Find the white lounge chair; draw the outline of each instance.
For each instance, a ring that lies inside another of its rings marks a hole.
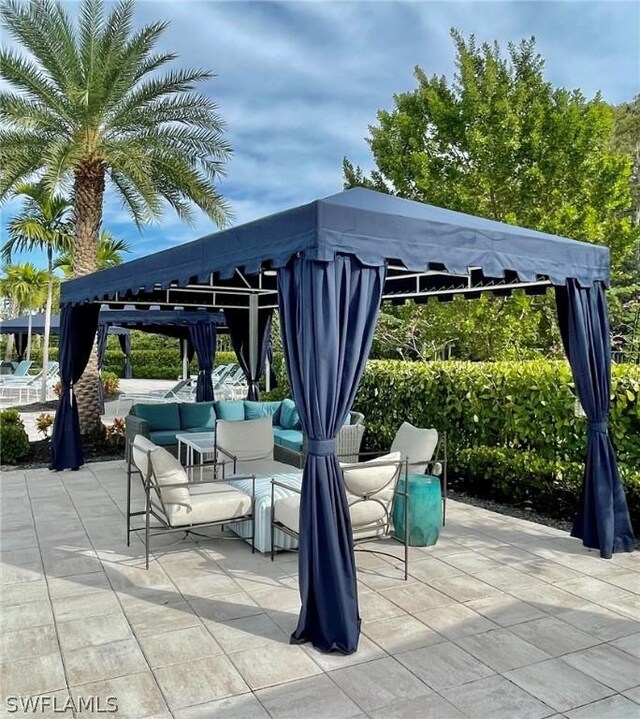
[[[4,375],[0,376],[0,384],[4,384],[5,382],[28,376],[28,372],[33,364],[33,361],[29,360],[21,360],[18,364],[13,373],[9,375]]]
[[[121,401],[128,401],[140,403],[165,403],[179,401],[192,401],[193,393],[191,389],[185,391],[191,381],[190,379],[182,380],[178,382],[171,388],[167,390],[152,390],[146,393],[122,393],[118,397],[115,414],[118,415]]]
[[[165,449],[157,446],[145,437],[136,435],[130,447],[127,477],[127,545],[132,532],[144,532],[146,569],[149,567],[150,537],[154,534],[169,532],[198,532],[207,527],[223,526],[236,521],[249,521],[254,525],[254,500],[255,490],[250,494],[234,488],[222,479],[212,476],[190,483],[186,467],[182,467],[179,461]],[[131,509],[131,477],[136,471],[140,475],[144,492],[144,510],[135,511]],[[144,517],[144,526],[132,528],[131,517]],[[215,465],[208,465],[206,469],[211,470]],[[242,477],[254,481],[256,477]],[[152,518],[156,522],[151,526]]]
[[[393,501],[397,493],[405,498],[404,507],[408,508],[406,489],[398,490],[398,480],[401,474],[406,474],[406,462],[402,461],[400,452],[393,452],[365,462],[341,464],[353,535],[354,545],[374,539],[387,537],[391,534]],[[271,509],[271,559],[274,560],[276,529],[296,539],[299,535],[299,519],[301,494],[299,492],[277,499],[273,499]],[[408,577],[408,533],[404,540],[404,579]],[[290,485],[272,480],[272,493],[276,487],[291,489]],[[367,549],[361,551],[372,551],[398,558],[383,551]]]

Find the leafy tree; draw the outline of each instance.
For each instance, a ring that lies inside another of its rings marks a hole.
[[[122,254],[130,252],[130,245],[123,239],[116,239],[108,229],[102,229],[100,233],[97,250],[96,270],[100,270],[119,265],[123,262]],[[61,269],[65,277],[72,277],[74,260],[73,253],[73,246],[70,246],[58,256],[54,264],[55,268]]]
[[[74,275],[83,275],[96,271],[98,240],[106,182],[115,191],[137,225],[161,218],[168,204],[186,221],[192,221],[194,204],[218,224],[224,224],[229,216],[228,206],[215,188],[231,149],[223,135],[223,123],[212,100],[196,91],[196,86],[212,77],[212,72],[199,69],[165,69],[177,55],[156,49],[168,23],[158,21],[136,30],[133,25],[134,2],[121,0],[107,14],[103,0],[82,0],[75,27],[61,2],[37,0],[25,4],[11,0],[0,4],[0,15],[8,32],[28,53],[6,47],[0,50],[0,76],[12,90],[0,90],[0,201],[12,195],[19,183],[38,175],[50,190],[62,185],[70,185],[75,228]],[[95,351],[75,392],[84,432],[100,431],[97,361]]]
[[[46,301],[47,289],[49,282],[49,273],[45,270],[39,269],[32,263],[10,264],[3,268],[3,275],[0,279],[0,293],[10,299],[12,307],[12,315],[16,316],[29,311],[29,317],[26,356],[29,360],[31,343],[31,311],[42,308]]]
[[[48,275],[42,360],[43,376],[41,391],[42,402],[46,400],[47,391],[46,378],[46,369],[49,357],[50,328],[54,285],[56,281],[53,258],[55,254],[68,250],[73,240],[70,214],[71,202],[60,194],[51,193],[42,181],[38,183],[24,183],[16,187],[14,195],[25,199],[20,212],[8,223],[8,238],[1,250],[3,258],[10,262],[13,253],[17,251],[45,250],[47,260],[47,271]]]
[[[415,67],[416,89],[395,95],[393,110],[380,110],[368,138],[376,168],[368,175],[345,158],[343,166],[346,187],[364,186],[451,209],[605,245],[611,248],[614,276],[626,277],[639,234],[630,216],[632,164],[630,154],[612,142],[617,114],[599,95],[587,100],[580,91],[554,87],[543,75],[544,63],[532,39],[509,45],[505,55],[497,44],[478,44],[472,35],[468,40],[455,30],[451,31],[457,54],[457,69],[453,80],[427,75],[423,69]],[[504,301],[491,298],[485,302],[497,313]],[[515,327],[514,344],[524,340]],[[455,310],[443,310],[456,320]],[[429,305],[430,321],[436,316]],[[471,318],[476,309],[465,310]],[[544,319],[539,315],[534,324]]]

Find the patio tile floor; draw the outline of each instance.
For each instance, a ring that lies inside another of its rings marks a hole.
[[[371,554],[356,553],[363,631],[359,651],[349,657],[320,655],[309,646],[290,646],[287,638],[295,626],[299,604],[295,555],[280,554],[273,563],[227,533],[213,537],[161,537],[154,539],[150,570],[144,570],[143,546],[136,537],[127,548],[123,512],[126,499],[125,470],[122,461],[87,465],[78,472],[54,474],[41,470],[7,472],[1,477],[2,512],[0,566],[0,678],[2,690],[0,717],[9,715],[6,697],[47,695],[63,703],[67,697],[118,697],[118,717],[196,719],[404,719],[623,719],[640,716],[640,560],[637,555],[616,555],[608,563],[557,530],[450,501],[448,522],[436,547],[411,549],[410,580],[404,583],[399,562]],[[73,716],[43,711],[42,716]]]

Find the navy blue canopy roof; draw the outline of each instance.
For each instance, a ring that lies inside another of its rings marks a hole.
[[[152,333],[167,334],[174,336],[183,336],[172,331],[177,327],[182,327],[203,322],[209,322],[220,328],[227,326],[223,312],[215,312],[183,310],[168,310],[157,308],[136,309],[128,305],[124,310],[101,310],[99,316],[99,324],[107,324],[109,334],[128,334],[130,329],[136,329]],[[28,334],[29,316],[25,315],[17,318],[6,320],[0,322],[0,334]],[[45,316],[43,312],[31,316],[31,334],[44,334]],[[60,331],[60,315],[52,314],[50,331],[52,335],[58,335]]]
[[[458,276],[470,276],[472,270],[480,270],[484,278],[511,278],[525,284],[544,279],[561,286],[567,279],[574,278],[583,286],[591,286],[593,281],[609,281],[609,252],[607,248],[468,215],[360,188],[354,188],[323,199],[233,228],[84,277],[68,281],[62,285],[62,303],[129,300],[173,287],[185,287],[190,284],[235,282],[238,269],[246,277],[264,269],[284,266],[298,252],[307,258],[331,261],[337,253],[355,254],[366,266],[397,265],[404,271],[423,273],[429,271]]]

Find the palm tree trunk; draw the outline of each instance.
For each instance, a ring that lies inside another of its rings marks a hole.
[[[96,271],[99,230],[102,218],[103,202],[105,182],[105,169],[99,161],[91,161],[83,164],[76,170],[74,180],[75,247],[73,253],[73,268],[74,276],[82,276]],[[81,427],[83,434],[97,435],[102,433],[103,429],[100,416],[99,376],[98,371],[97,350],[95,342],[88,363],[81,378],[74,388],[74,395],[77,401]]]
[[[31,347],[32,331],[32,310],[28,310],[28,328],[27,339],[26,356],[26,360],[30,360]]]
[[[15,342],[15,334],[7,334],[7,342],[5,350],[5,361],[11,361],[12,359]],[[18,316],[18,312],[17,303],[15,298],[11,300],[11,306],[10,315],[12,319]]]
[[[45,313],[45,321],[42,351],[42,369],[41,402],[46,402],[47,398],[47,370],[49,358],[49,347],[52,304],[53,282],[53,265],[52,248],[50,243],[47,248],[48,270],[48,276],[47,297]]]

